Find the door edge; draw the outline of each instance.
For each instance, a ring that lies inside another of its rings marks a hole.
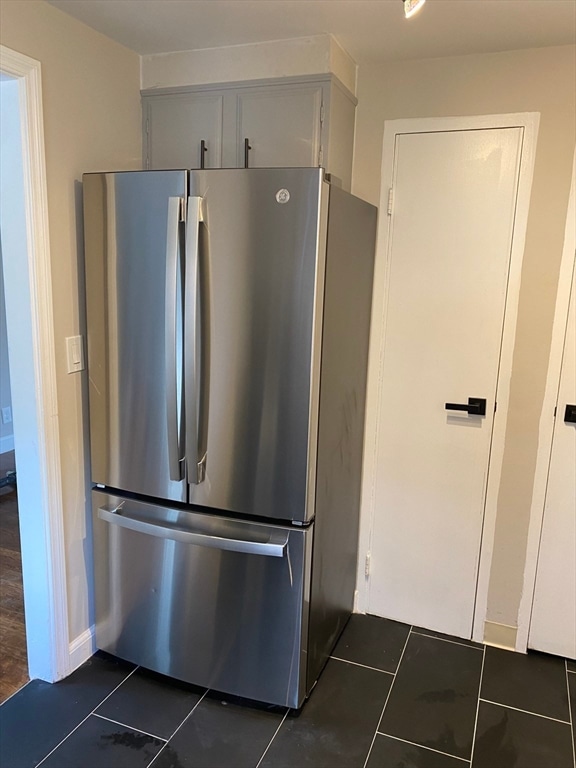
[[[515,651],[526,652],[528,645],[533,600],[536,583],[536,574],[544,512],[549,464],[551,456],[554,427],[553,413],[557,398],[573,279],[573,272],[576,268],[576,232],[573,224],[576,213],[576,149],[573,161],[571,186],[566,219],[564,243],[557,292],[548,369],[539,427],[538,446],[530,512],[522,593],[518,615],[518,627]]]

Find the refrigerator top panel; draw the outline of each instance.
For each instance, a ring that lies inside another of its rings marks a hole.
[[[234,170],[193,171],[190,175],[186,269],[186,307],[184,364],[188,385],[186,397],[187,418],[194,423],[187,426],[187,456],[190,503],[225,511],[281,520],[306,521],[314,516],[314,504],[320,352],[328,188],[321,169],[238,169]]]
[[[86,174],[83,179],[86,289],[92,480],[96,483],[146,495],[181,501],[186,501],[186,481],[170,478],[167,413],[182,406],[167,377],[167,330],[174,329],[173,349],[177,343],[179,301],[182,285],[176,266],[183,233],[183,223],[179,221],[181,206],[187,191],[187,173],[182,171],[147,173],[137,172]],[[166,299],[169,276],[174,281],[173,302]]]

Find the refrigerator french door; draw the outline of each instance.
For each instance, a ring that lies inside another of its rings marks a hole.
[[[319,361],[319,343],[314,344],[314,319],[321,297],[325,252],[318,247],[327,222],[321,212],[322,181],[318,169],[244,173],[229,171],[87,174],[84,178],[89,329],[92,479],[95,483],[144,495],[191,503],[228,512],[281,520],[309,520],[313,515],[313,501],[306,492],[314,486],[313,469],[314,433],[310,429],[310,410],[317,408],[318,388],[312,389],[312,371]],[[285,189],[288,201],[279,201]]]
[[[249,170],[165,171],[88,174],[84,176],[85,246],[95,574],[96,640],[98,647],[152,669],[206,687],[277,704],[300,706],[351,611],[353,599],[366,365],[376,210],[340,190],[330,188],[321,169],[253,169]],[[327,240],[333,245],[327,274]]]

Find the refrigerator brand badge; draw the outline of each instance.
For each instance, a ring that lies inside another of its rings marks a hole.
[[[287,203],[290,199],[290,194],[288,190],[284,188],[281,188],[276,194],[276,199],[278,203],[283,204]]]

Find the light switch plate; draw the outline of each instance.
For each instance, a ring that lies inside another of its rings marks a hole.
[[[67,355],[68,373],[74,373],[84,369],[83,337],[80,335],[66,338]]]

